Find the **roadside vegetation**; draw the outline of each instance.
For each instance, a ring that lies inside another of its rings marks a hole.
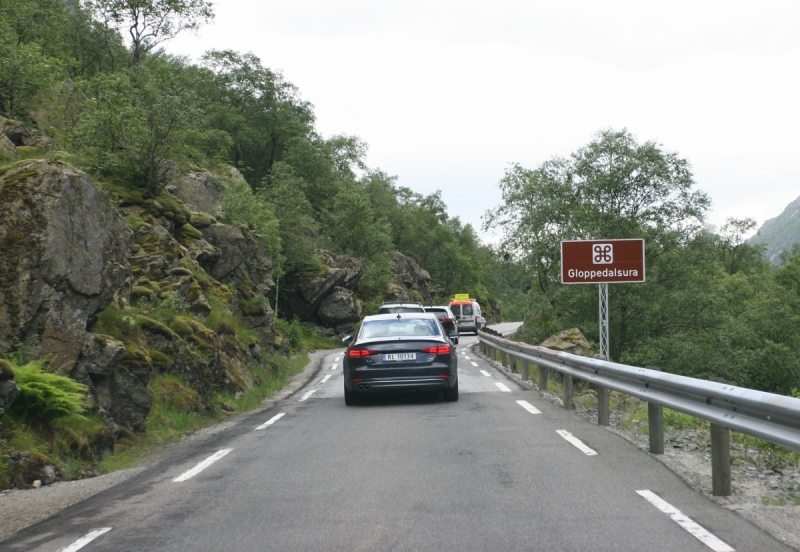
[[[177,375],[155,374],[147,387],[153,394],[153,403],[145,431],[139,434],[122,429],[117,440],[98,414],[86,410],[88,398],[83,387],[72,379],[45,371],[39,361],[21,364],[14,361],[0,360],[1,369],[14,371],[21,392],[10,411],[0,416],[0,488],[28,488],[32,482],[29,478],[31,473],[48,473],[42,469],[49,465],[54,479],[77,479],[131,467],[166,444],[178,440],[192,432],[232,416],[258,408],[264,399],[287,384],[290,378],[304,369],[309,361],[308,353],[300,352],[291,356],[274,355],[262,368],[250,367],[254,385],[245,391],[235,394],[217,393],[210,404],[203,404],[195,391]]]
[[[652,366],[667,372],[783,394],[800,387],[800,283],[800,244],[783,255],[780,266],[773,266],[764,256],[764,246],[746,244],[745,237],[756,228],[752,219],[730,219],[720,228],[709,227],[705,218],[711,204],[707,195],[696,188],[689,162],[655,142],[640,142],[627,130],[605,130],[567,158],[555,158],[533,169],[513,165],[500,183],[504,203],[487,213],[486,228],[500,228],[504,234],[500,246],[508,255],[500,303],[504,316],[526,320],[517,336],[536,345],[560,330],[576,327],[594,344],[598,338],[597,286],[560,284],[560,241],[576,239],[644,238],[646,246],[646,283],[609,285],[610,356],[615,361],[637,366]]]

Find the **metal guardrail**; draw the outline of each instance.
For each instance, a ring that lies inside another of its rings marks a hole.
[[[709,381],[565,353],[545,348],[507,340],[491,329],[483,329],[478,334],[482,352],[496,360],[498,352],[504,367],[522,361],[522,379],[529,379],[529,363],[537,365],[540,371],[540,388],[547,389],[548,369],[562,373],[564,380],[563,406],[567,409],[572,409],[573,378],[596,385],[598,393],[598,423],[608,426],[609,418],[608,389],[614,390],[646,401],[648,405],[651,453],[663,454],[663,406],[711,422],[713,494],[725,496],[730,494],[730,430],[754,436],[781,445],[800,450],[800,399]]]

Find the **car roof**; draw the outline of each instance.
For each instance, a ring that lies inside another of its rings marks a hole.
[[[393,313],[370,315],[365,317],[363,321],[365,322],[373,320],[387,320],[396,319],[399,317],[403,319],[436,319],[436,317],[433,313],[421,312],[409,312],[407,313]]]
[[[381,306],[397,306],[404,305],[421,306],[423,305],[419,302],[409,301],[386,301],[381,304]]]

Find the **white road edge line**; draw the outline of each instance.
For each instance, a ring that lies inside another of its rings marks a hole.
[[[112,530],[111,526],[105,528],[95,529],[66,547],[61,548],[58,552],[75,552],[91,542],[98,537]]]
[[[471,362],[471,363],[474,367],[478,367],[478,364],[475,362]]]
[[[315,388],[314,390],[307,391],[299,400],[300,401],[306,401],[312,394],[316,392]]]
[[[541,411],[526,401],[522,400],[515,401],[526,410],[532,414],[541,414]]]
[[[648,490],[637,490],[636,493],[643,497],[649,502],[668,516],[679,525],[715,552],[735,552],[735,549],[686,516],[673,506],[662,499],[654,493]]]
[[[488,372],[484,370],[480,370],[480,371],[484,376],[491,377],[491,373]]]
[[[495,384],[501,391],[506,392],[511,392],[511,389],[501,382],[495,382]]]
[[[196,475],[206,468],[232,451],[232,449],[222,449],[201,462],[193,468],[185,472],[173,480],[173,482],[182,482],[187,480]]]
[[[331,374],[327,374],[320,382],[320,383],[324,383],[328,381],[332,376]]]
[[[557,433],[577,448],[583,452],[588,456],[594,456],[598,454],[597,452],[586,445],[583,442],[568,431],[564,430],[557,430]]]
[[[264,429],[269,426],[273,424],[285,415],[287,413],[279,413],[270,419],[266,422],[256,427],[255,430],[259,430]]]

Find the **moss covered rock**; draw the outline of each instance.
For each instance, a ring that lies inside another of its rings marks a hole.
[[[56,366],[70,367],[79,356],[88,320],[111,303],[116,291],[131,273],[128,261],[132,232],[116,210],[86,174],[62,162],[41,160],[22,164],[0,176],[0,351],[8,350],[15,340],[33,335],[40,336],[43,353],[50,356]]]

